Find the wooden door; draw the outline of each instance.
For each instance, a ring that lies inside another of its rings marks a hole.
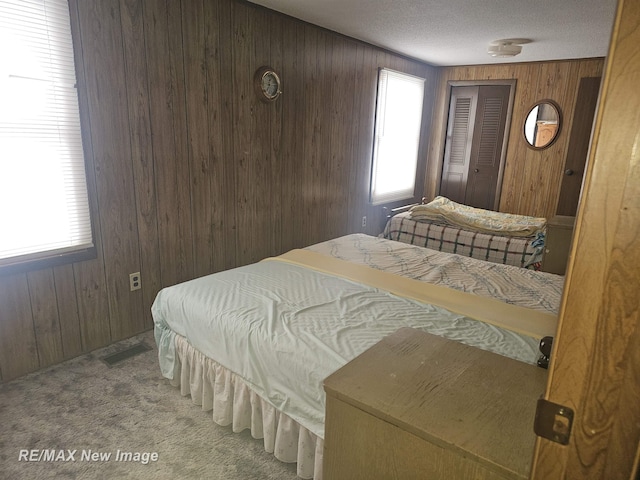
[[[640,431],[640,149],[637,145],[640,128],[640,95],[637,87],[640,81],[640,1],[620,0],[608,56],[585,176],[583,193],[578,210],[557,334],[552,351],[546,399],[573,409],[575,413],[569,444],[565,446],[542,438],[537,438],[531,477],[536,480],[565,479],[633,479],[638,475]]]
[[[567,154],[563,175],[556,214],[564,216],[575,216],[578,206],[590,140],[601,81],[601,77],[583,77],[580,82],[578,89]]]
[[[473,85],[468,87],[453,87],[451,93],[443,169],[440,191],[441,195],[459,203],[464,203],[466,192],[467,180],[470,162],[478,96],[478,87]]]
[[[452,86],[440,194],[456,202],[480,208],[493,209],[496,204],[496,194],[501,166],[505,128],[511,87],[508,85]]]
[[[510,87],[502,85],[479,86],[475,129],[474,127],[471,157],[465,194],[465,204],[479,208],[492,210],[496,201],[496,192],[498,184],[506,119],[510,92]]]

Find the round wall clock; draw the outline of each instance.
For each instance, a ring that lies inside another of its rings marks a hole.
[[[281,81],[279,75],[271,68],[266,66],[258,69],[256,72],[254,80],[257,93],[262,100],[268,102],[274,101],[279,97],[282,92],[281,87]]]

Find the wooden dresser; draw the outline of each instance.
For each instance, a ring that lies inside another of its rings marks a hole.
[[[528,479],[535,438],[533,427],[537,399],[545,392],[546,370],[410,328],[403,328],[380,342],[326,379],[324,385],[327,396],[323,471],[325,480],[388,479],[463,479]]]

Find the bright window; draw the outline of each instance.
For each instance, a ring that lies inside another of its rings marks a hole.
[[[0,0],[0,89],[0,269],[51,258],[60,259],[71,253],[92,251],[93,243],[80,124],[69,10],[67,0]]]
[[[381,69],[379,75],[375,130],[373,152],[373,163],[370,196],[371,203],[378,204],[414,197],[423,105],[424,79],[386,69]]]

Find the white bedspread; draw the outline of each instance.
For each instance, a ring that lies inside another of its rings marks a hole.
[[[307,247],[309,250],[417,280],[444,286],[457,290],[497,299],[507,303],[558,315],[565,277],[549,273],[524,269],[514,266],[483,261],[461,255],[450,254],[418,246],[362,234],[352,234]]]
[[[397,297],[380,290],[337,277],[279,261],[266,261],[204,277],[163,289],[158,295],[152,308],[162,371],[166,377],[172,378],[176,367],[174,339],[175,333],[182,335],[198,350],[241,377],[254,391],[269,403],[321,438],[324,433],[325,398],[322,386],[323,379],[387,335],[402,327],[412,327],[533,364],[537,357],[538,340],[458,315],[440,308]],[[363,236],[349,236],[337,243],[359,241],[369,241]],[[333,249],[336,241],[324,246]],[[390,241],[374,239],[382,245]],[[520,274],[528,271],[514,267]]]

